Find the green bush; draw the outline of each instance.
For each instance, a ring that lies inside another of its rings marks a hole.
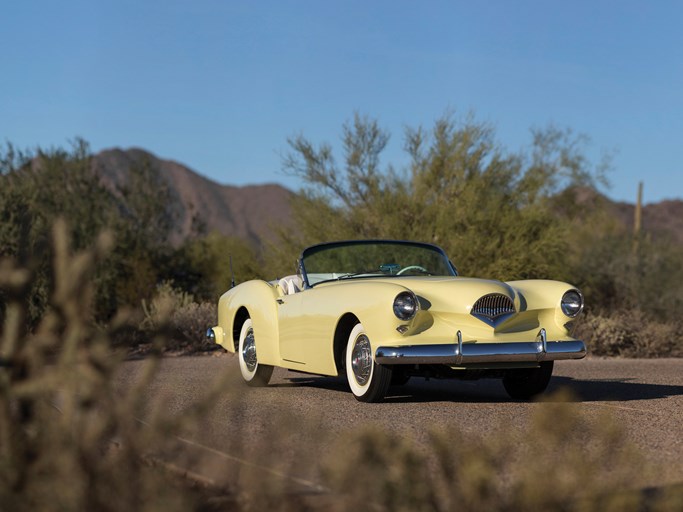
[[[261,278],[272,279],[268,272],[264,272],[264,267],[260,259],[260,255],[244,241],[234,237],[225,236],[215,232],[189,239],[174,254],[169,277],[177,287],[192,293],[199,301],[208,300],[215,302],[231,285],[232,277],[238,283],[253,279]]]
[[[108,322],[121,306],[137,306],[143,298],[148,299],[155,286],[168,273],[167,264],[173,249],[168,241],[177,215],[177,201],[172,196],[168,186],[155,169],[145,163],[128,169],[129,184],[118,189],[106,188],[94,170],[88,144],[78,139],[70,150],[60,149],[40,150],[21,153],[10,144],[0,154],[0,257],[9,257],[28,264],[34,274],[28,298],[28,323],[33,326],[45,312],[50,299],[49,294],[54,278],[52,263],[54,256],[50,243],[50,230],[55,219],[62,218],[68,222],[69,234],[75,249],[81,250],[94,244],[99,234],[106,230],[113,234],[115,242],[102,263],[93,272],[95,300],[92,313],[100,322]],[[0,310],[4,301],[0,295]]]

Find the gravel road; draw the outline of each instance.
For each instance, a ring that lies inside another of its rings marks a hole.
[[[148,389],[149,397],[171,414],[180,413],[203,397],[222,378],[221,393],[213,408],[195,427],[188,427],[180,442],[186,449],[182,464],[192,465],[192,470],[216,481],[230,480],[247,467],[284,475],[294,485],[316,487],[316,474],[305,469],[326,454],[336,439],[348,431],[370,425],[423,441],[428,428],[434,426],[455,426],[462,432],[486,436],[505,435],[522,442],[534,442],[525,437],[533,413],[550,406],[548,402],[521,402],[509,400],[499,380],[485,380],[469,382],[413,379],[405,386],[392,388],[386,402],[379,404],[358,403],[347,389],[343,379],[311,376],[277,369],[268,388],[250,388],[242,383],[235,357],[228,355],[218,357],[181,357],[164,359],[156,379]],[[643,477],[642,486],[683,483],[683,359],[638,360],[589,358],[581,361],[557,362],[549,393],[568,388],[574,395],[569,404],[573,413],[589,420],[599,421],[607,413],[625,428],[628,439],[639,448],[655,472]],[[134,381],[145,361],[131,361],[124,364],[120,377],[123,386]]]

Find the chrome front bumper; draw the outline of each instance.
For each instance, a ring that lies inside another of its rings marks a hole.
[[[542,330],[537,341],[531,342],[482,343],[463,343],[459,331],[457,343],[449,344],[427,345],[417,345],[397,347],[379,347],[375,353],[375,361],[379,364],[389,365],[406,364],[435,364],[455,366],[478,363],[534,362],[583,358],[586,354],[586,348],[584,342],[579,340],[567,341],[546,341],[545,330]]]

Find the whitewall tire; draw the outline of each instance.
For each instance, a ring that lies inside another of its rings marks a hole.
[[[374,362],[372,344],[362,325],[358,323],[351,332],[348,339],[345,357],[345,369],[348,383],[351,390],[357,400],[365,402],[378,402],[383,400],[391,383],[392,371],[390,367],[380,365]]]
[[[242,326],[239,339],[238,352],[238,357],[241,374],[246,383],[251,386],[264,386],[268,384],[274,367],[258,363],[256,348],[256,340],[252,325],[252,321],[249,317]]]

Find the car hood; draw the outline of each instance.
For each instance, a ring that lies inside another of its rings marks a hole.
[[[510,298],[513,302],[518,303],[517,296],[519,295],[516,289],[504,282],[477,278],[459,277],[414,277],[377,278],[368,278],[361,281],[365,282],[388,283],[402,286],[412,291],[424,301],[428,302],[427,307],[432,310],[439,310],[452,311],[457,308],[468,312],[476,301],[484,295],[493,294],[501,294]],[[342,283],[358,282],[359,280],[349,280]]]

